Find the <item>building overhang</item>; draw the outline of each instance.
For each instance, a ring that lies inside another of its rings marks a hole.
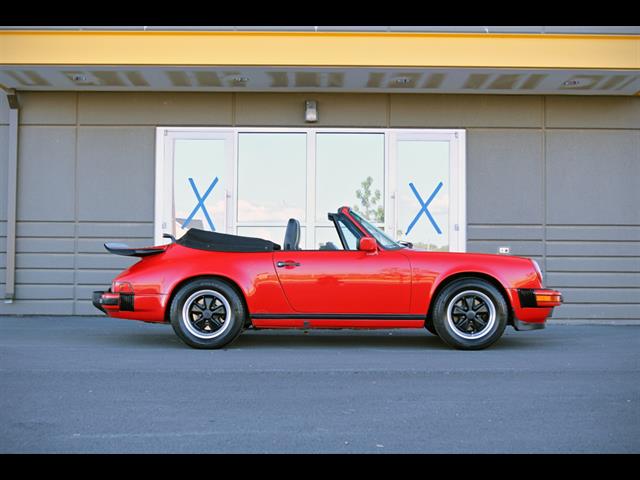
[[[636,95],[640,90],[640,35],[565,35],[529,34],[284,32],[164,31],[100,31],[0,30],[0,86],[17,90],[110,91],[274,91],[453,93],[598,95]]]

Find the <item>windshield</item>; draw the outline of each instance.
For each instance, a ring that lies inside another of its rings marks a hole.
[[[397,249],[404,248],[403,246],[397,243],[387,236],[384,232],[373,225],[368,221],[359,215],[354,212],[350,210],[350,214],[361,224],[370,235],[374,237],[383,248],[388,249]]]

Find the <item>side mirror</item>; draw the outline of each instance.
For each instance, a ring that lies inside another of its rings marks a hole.
[[[367,252],[371,253],[372,252],[376,252],[377,250],[377,243],[375,239],[371,237],[363,237],[359,239],[358,244],[358,250]]]

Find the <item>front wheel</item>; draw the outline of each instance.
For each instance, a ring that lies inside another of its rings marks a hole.
[[[439,336],[438,335],[437,331],[436,331],[432,321],[428,320],[425,323],[425,329],[433,335],[435,336]]]
[[[212,349],[221,348],[235,340],[242,330],[246,314],[244,304],[238,293],[226,283],[215,279],[199,279],[185,285],[177,292],[170,305],[170,320],[174,331],[178,337],[191,347],[203,349]]]
[[[452,347],[465,350],[477,350],[487,348],[498,340],[502,335],[506,327],[508,316],[508,306],[506,300],[498,289],[486,280],[475,278],[462,278],[451,283],[442,290],[436,299],[433,311],[433,323],[439,337]]]

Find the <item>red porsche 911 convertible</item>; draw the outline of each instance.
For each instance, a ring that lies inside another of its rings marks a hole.
[[[508,324],[519,331],[543,328],[554,307],[562,303],[561,292],[543,288],[540,268],[534,260],[515,256],[421,251],[396,242],[348,207],[343,207],[328,216],[335,226],[341,245],[328,242],[318,250],[299,250],[300,226],[297,220],[290,218],[282,247],[268,240],[190,229],[184,236],[168,245],[133,249],[123,244],[105,243],[105,249],[116,254],[142,258],[115,278],[110,290],[93,292],[93,304],[109,316],[151,322],[171,323],[176,334],[187,344],[196,348],[220,348],[235,340],[244,329],[339,328],[360,329],[425,328],[454,348],[472,350],[487,348],[498,340]]]

